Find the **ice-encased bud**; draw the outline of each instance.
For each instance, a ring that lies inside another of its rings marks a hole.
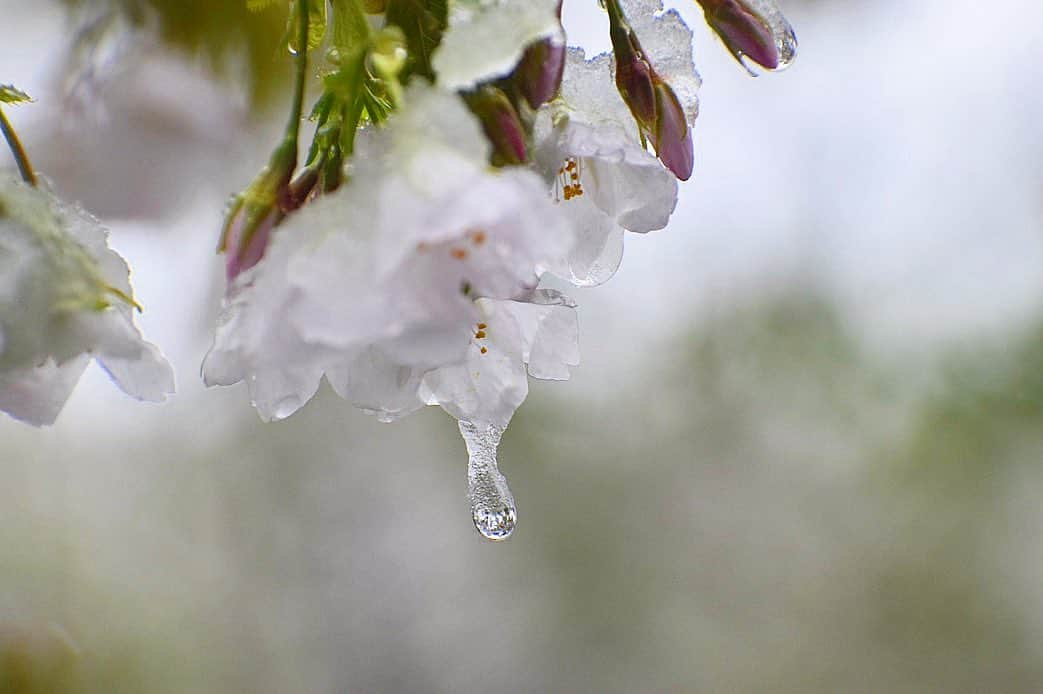
[[[691,133],[683,106],[672,88],[656,71],[618,5],[609,1],[610,34],[615,58],[616,86],[644,136],[650,140],[660,160],[679,180],[687,180],[692,174],[694,157]]]
[[[497,462],[497,450],[503,431],[501,427],[477,424],[460,420],[459,428],[468,452],[468,494],[474,526],[485,539],[496,541],[503,540],[510,536],[516,526],[517,514],[514,500],[505,477],[499,472]]]
[[[767,70],[773,71],[786,69],[796,56],[797,41],[793,30],[774,0],[697,0],[703,8],[707,23],[721,39],[731,54],[752,74],[756,74],[750,67],[751,62]]]

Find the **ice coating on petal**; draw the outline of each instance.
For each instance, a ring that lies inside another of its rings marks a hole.
[[[285,269],[297,245],[305,236],[281,233],[276,235],[263,261],[240,275],[230,288],[219,316],[214,342],[202,365],[203,380],[208,386],[219,385],[226,386],[245,381],[249,390],[251,403],[257,408],[259,416],[266,421],[285,418],[305,404],[316,392],[323,372],[321,366],[327,355],[322,349],[301,340],[295,332],[285,329],[287,316],[292,315],[299,296],[287,286]]]
[[[610,53],[599,54],[588,60],[582,48],[568,47],[565,72],[558,101],[548,105],[542,111],[552,114],[561,111],[567,112],[571,118],[593,125],[610,124],[616,128],[621,128],[629,139],[636,142],[639,136],[629,110],[616,89],[613,80],[613,59]]]
[[[402,170],[419,187],[426,183],[436,187],[469,175],[486,166],[491,146],[484,137],[479,123],[456,94],[415,83],[404,92],[403,108],[395,112],[385,127],[360,140],[356,159],[363,171],[371,175],[381,171]],[[436,171],[440,174],[436,178],[430,174]]]
[[[155,346],[143,340],[140,333],[128,318],[111,310],[99,318],[104,320],[94,353],[99,363],[124,392],[140,400],[152,402],[163,402],[175,389],[174,374],[171,366]]]
[[[375,416],[382,421],[389,422],[411,414],[426,404],[417,396],[423,372],[405,365],[390,357],[378,347],[369,346],[356,355],[326,370],[327,379],[337,394],[355,406]]]
[[[583,196],[560,203],[562,211],[572,224],[575,231],[576,241],[567,254],[560,259],[560,263],[550,268],[551,272],[577,286],[595,286],[603,283],[612,277],[619,267],[622,260],[624,245],[624,229],[618,225],[614,219],[595,204],[592,196]]]
[[[236,278],[225,301],[214,344],[202,367],[205,382],[214,386],[245,381],[262,418],[283,417],[311,397],[324,373],[338,395],[385,420],[404,416],[422,404],[441,404],[457,417],[506,423],[527,392],[521,340],[509,316],[484,345],[475,344],[476,324],[483,319],[475,298],[513,299],[530,295],[542,272],[572,247],[573,233],[537,174],[518,168],[499,172],[487,166],[488,146],[476,120],[457,96],[414,84],[405,92],[406,107],[383,128],[363,137],[373,156],[361,159],[349,182],[289,215],[259,263]]]
[[[703,2],[709,24],[723,40],[729,50],[753,76],[757,75],[754,65],[773,71],[785,70],[795,60],[798,44],[794,31],[775,0],[725,0],[720,2]]]
[[[576,241],[567,255],[550,270],[579,286],[592,286],[605,281],[614,274],[622,257],[624,229],[641,233],[665,227],[676,205],[678,186],[675,176],[641,145],[634,120],[612,83],[610,58],[606,53],[587,61],[582,50],[570,49],[566,77],[561,97],[539,110],[534,127],[534,163],[551,185],[560,210],[569,219],[576,233]],[[565,166],[572,166],[564,183],[580,185],[581,195],[562,195],[562,178]]]
[[[567,380],[570,376],[569,367],[578,366],[580,357],[578,341],[579,337],[576,305],[569,297],[555,290],[542,289],[537,291],[526,301],[514,301],[502,302],[503,310],[510,314],[518,325],[522,340],[522,357],[528,367],[529,375],[537,379],[552,380]]]
[[[502,301],[478,300],[482,317],[479,322],[486,327],[476,331],[463,362],[430,371],[424,376],[420,391],[421,396],[428,404],[439,405],[457,419],[506,428],[514,413],[528,395],[528,383],[523,355],[524,345],[519,328],[511,313],[503,308]]]
[[[476,424],[466,421],[459,421],[459,428],[468,452],[468,493],[474,525],[480,534],[487,539],[497,541],[506,539],[514,531],[517,520],[517,512],[513,496],[502,473],[498,470],[497,449],[504,430],[500,427]]]
[[[518,64],[526,47],[538,40],[556,35],[561,30],[558,15],[558,0],[456,0],[451,7],[449,23],[441,44],[434,54],[432,61],[439,86],[447,90],[469,89],[481,82],[507,74]]]

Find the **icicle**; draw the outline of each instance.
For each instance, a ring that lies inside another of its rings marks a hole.
[[[503,432],[502,428],[489,425],[478,425],[460,420],[459,428],[468,452],[468,493],[474,525],[485,538],[496,541],[503,540],[510,536],[515,527],[517,518],[515,503],[505,477],[499,471],[497,465],[497,449]]]

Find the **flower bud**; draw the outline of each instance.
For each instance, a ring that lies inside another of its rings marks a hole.
[[[723,42],[731,54],[749,70],[749,61],[771,71],[783,69],[791,63],[795,56],[797,44],[793,30],[773,0],[697,0],[703,8],[706,21]]]
[[[531,108],[535,110],[557,96],[562,80],[567,52],[562,29],[560,35],[547,38],[528,47],[524,53],[514,73],[514,82]],[[560,25],[562,2],[558,1],[557,12]]]
[[[694,165],[694,155],[691,131],[684,110],[672,88],[664,82],[657,81],[655,87],[657,117],[653,141],[657,155],[665,166],[680,180],[685,181],[690,178]]]
[[[240,204],[230,217],[226,227],[223,249],[227,252],[226,265],[226,278],[230,283],[242,272],[256,265],[263,256],[273,228],[282,215],[276,206],[264,210],[255,208],[247,204]]]
[[[616,62],[616,85],[620,94],[643,131],[653,130],[656,117],[656,109],[654,89],[654,71],[645,56],[633,32],[629,28],[613,26],[611,35]]]
[[[485,86],[465,97],[470,108],[479,119],[487,136],[494,147],[493,164],[514,165],[524,163],[527,159],[526,133],[516,110],[502,90],[491,86]]]
[[[537,109],[557,96],[563,76],[566,54],[566,45],[559,39],[555,37],[542,40],[527,48],[514,74],[514,81],[522,95],[531,108]]]
[[[672,88],[658,75],[645,55],[635,34],[626,21],[618,7],[610,3],[610,35],[616,60],[616,84],[619,92],[635,119],[642,134],[649,139],[662,163],[681,180],[688,180],[692,174],[694,159],[692,138],[684,109]]]
[[[287,210],[294,209],[297,205],[295,193],[291,188],[290,179],[296,164],[297,150],[295,141],[287,140],[274,151],[269,163],[246,189],[234,198],[227,215],[218,252],[227,252],[226,267],[226,277],[230,282],[243,271],[253,266],[263,257],[272,229],[282,218]]]

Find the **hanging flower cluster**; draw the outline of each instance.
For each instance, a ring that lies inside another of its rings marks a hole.
[[[0,175],[0,410],[35,426],[53,424],[91,358],[95,358],[124,392],[138,399],[159,402],[174,391],[173,370],[156,347],[143,339],[133,322],[133,310],[141,308],[133,298],[127,263],[108,246],[106,230],[80,207],[64,203],[43,188],[4,112],[0,108],[0,131],[10,145],[23,180]],[[30,97],[10,85],[0,85],[0,105],[28,102]]]
[[[496,464],[496,447],[505,428],[528,393],[528,378],[566,380],[579,361],[576,305],[564,294],[544,285],[548,275],[580,287],[605,283],[621,263],[625,233],[665,229],[677,202],[678,184],[694,173],[693,138],[700,80],[692,61],[692,33],[677,12],[664,10],[661,0],[603,0],[613,52],[590,57],[568,44],[561,22],[562,0],[330,0],[292,0],[288,34],[298,74],[286,133],[263,172],[232,202],[221,239],[228,285],[213,344],[202,365],[207,385],[246,384],[253,405],[266,422],[290,416],[313,396],[324,378],[342,398],[387,422],[436,404],[457,419],[469,453],[469,487],[474,523],[485,538],[507,538],[517,521],[513,498]],[[787,66],[795,53],[795,37],[772,0],[698,0],[710,25],[737,59],[772,70]],[[311,112],[315,135],[302,161],[298,151],[308,60],[323,47],[322,89]],[[157,391],[130,388],[113,362],[111,340],[77,343],[78,353],[96,353],[127,391],[150,399]],[[27,364],[46,369],[50,354],[37,348]],[[129,326],[129,313],[120,305],[110,320]],[[8,390],[0,379],[0,407]],[[125,283],[113,286],[129,298]]]

